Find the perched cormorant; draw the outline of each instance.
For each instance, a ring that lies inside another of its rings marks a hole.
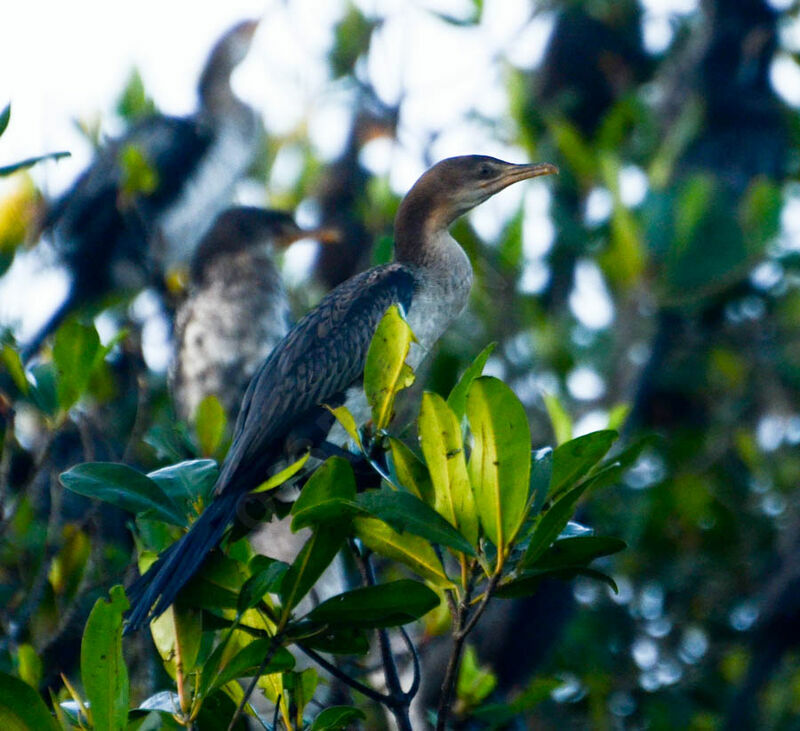
[[[72,310],[89,303],[96,303],[113,290],[140,289],[168,266],[188,259],[218,213],[228,205],[235,184],[251,165],[258,150],[259,122],[255,112],[235,96],[230,85],[231,74],[247,53],[258,22],[245,20],[226,32],[213,48],[203,69],[198,86],[200,105],[197,113],[186,118],[152,115],[133,126],[128,133],[104,146],[75,184],[52,205],[44,220],[43,231],[51,231],[61,259],[71,273],[69,293],[52,317],[24,348],[23,354],[26,359],[36,354],[43,341]]]
[[[219,216],[196,250],[191,266],[189,295],[177,311],[175,325],[176,352],[171,375],[173,397],[178,415],[188,422],[205,396],[213,394],[219,399],[229,419],[234,420],[250,379],[258,367],[290,328],[289,304],[280,274],[273,262],[273,251],[290,246],[296,240],[310,237],[328,241],[335,234],[325,230],[310,231],[300,228],[290,214],[280,211],[241,206],[229,208]]]
[[[350,279],[331,292],[286,335],[260,367],[246,391],[235,429],[233,442],[225,460],[211,502],[187,534],[169,548],[130,588],[129,632],[166,610],[237,516],[239,502],[287,457],[291,458],[328,438],[333,443],[344,441],[324,405],[346,404],[360,422],[366,419],[368,410],[360,383],[370,340],[388,306],[399,304],[417,338],[408,361],[415,368],[466,304],[473,280],[469,258],[447,230],[456,219],[514,182],[556,172],[550,164],[516,165],[485,156],[463,156],[443,160],[424,173],[401,202],[395,222],[395,262],[371,269]]]

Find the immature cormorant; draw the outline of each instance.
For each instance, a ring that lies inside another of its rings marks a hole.
[[[22,352],[25,359],[35,355],[44,340],[70,312],[83,305],[97,302],[113,290],[141,289],[168,266],[187,260],[218,214],[228,205],[234,185],[250,167],[258,150],[259,123],[255,112],[235,96],[230,85],[231,74],[248,52],[257,22],[241,22],[223,35],[211,51],[198,84],[200,103],[198,113],[188,117],[151,116],[134,125],[124,136],[105,145],[76,183],[51,206],[43,224],[43,230],[52,232],[60,257],[72,275],[67,298]]]
[[[307,230],[300,228],[290,214],[280,211],[241,206],[227,209],[217,219],[198,247],[192,260],[189,295],[177,310],[175,325],[175,355],[171,375],[173,397],[178,416],[187,421],[192,418],[200,402],[208,395],[216,395],[230,420],[235,419],[246,388],[256,369],[289,330],[291,320],[288,299],[280,274],[273,261],[275,251],[287,247],[297,240],[311,237],[329,241],[334,234],[325,230]]]
[[[516,165],[485,156],[463,156],[443,160],[424,173],[402,201],[395,222],[395,262],[374,268],[349,279],[330,293],[287,334],[261,366],[247,389],[236,425],[233,442],[225,460],[210,504],[186,534],[168,549],[127,591],[132,605],[128,617],[128,632],[167,609],[235,518],[240,499],[260,484],[285,457],[298,457],[298,450],[307,451],[310,442],[339,441],[332,431],[333,419],[323,405],[347,404],[359,422],[366,420],[368,410],[360,384],[369,343],[386,309],[393,304],[401,306],[418,340],[408,359],[414,368],[466,305],[472,282],[472,270],[468,257],[447,230],[456,219],[514,182],[556,172],[550,164]]]

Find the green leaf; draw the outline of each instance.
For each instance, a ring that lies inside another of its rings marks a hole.
[[[531,463],[529,497],[532,506],[531,510],[532,514],[536,515],[540,512],[548,494],[552,476],[552,451],[548,449],[547,451],[541,450],[533,455]]]
[[[555,394],[544,394],[543,398],[553,429],[556,441],[556,444],[560,445],[568,441],[572,438],[572,422],[570,417]]]
[[[56,160],[72,156],[71,153],[66,151],[58,151],[60,152],[48,153],[43,155],[31,157],[10,165],[0,167],[0,177],[5,177],[30,167],[40,162],[47,160]]]
[[[219,474],[219,468],[216,461],[208,459],[188,460],[148,473],[148,477],[159,486],[170,499],[187,510],[191,507],[196,507],[199,501],[206,505],[210,500],[211,495]]]
[[[419,536],[399,533],[382,521],[371,518],[356,518],[353,523],[357,537],[371,550],[389,559],[403,563],[414,571],[422,578],[442,587],[452,587],[453,583],[447,575],[441,561],[429,542]]]
[[[60,731],[59,727],[43,700],[35,690],[23,681],[13,676],[0,672],[0,726],[6,731]]]
[[[338,520],[351,514],[355,510],[356,486],[353,471],[349,462],[341,457],[331,457],[318,467],[304,486],[291,511],[293,516],[292,529],[296,531],[305,526]]]
[[[327,524],[319,527],[307,541],[286,573],[281,583],[281,597],[285,608],[292,609],[299,603],[334,559],[345,538],[349,525]]]
[[[420,582],[405,579],[356,589],[331,598],[314,608],[308,615],[309,620],[335,625],[368,628],[388,627],[402,625],[420,618],[441,603],[437,594]]]
[[[352,414],[346,406],[341,406],[334,408],[327,406],[325,407],[332,413],[339,423],[359,449],[363,451],[361,437],[359,433],[359,429]]]
[[[57,374],[57,394],[60,407],[65,411],[70,409],[84,394],[88,387],[93,370],[103,356],[103,352],[98,334],[94,326],[84,326],[74,318],[70,318],[56,331],[53,348],[53,360]]]
[[[532,565],[537,569],[551,569],[587,565],[596,558],[613,554],[623,550],[628,546],[625,542],[615,537],[599,536],[577,536],[558,540]]]
[[[462,663],[459,669],[456,692],[459,700],[468,708],[478,705],[493,691],[497,684],[497,678],[489,668],[480,666],[477,653],[472,645],[467,645],[464,651]]]
[[[533,570],[524,572],[520,577],[501,585],[495,593],[498,598],[517,598],[534,594],[538,589],[543,580],[553,578],[567,581],[579,576],[595,579],[607,584],[617,594],[618,588],[615,581],[609,576],[603,573],[587,567],[569,567],[567,568]]]
[[[34,688],[38,687],[42,678],[43,664],[41,659],[32,645],[27,643],[23,643],[18,646],[16,653],[18,676],[29,685]]]
[[[63,486],[83,496],[108,502],[133,513],[147,512],[170,524],[186,527],[188,523],[186,518],[177,506],[153,480],[130,467],[123,464],[99,462],[79,464],[59,476]]]
[[[391,450],[391,462],[397,481],[401,485],[429,505],[434,505],[434,491],[428,470],[424,463],[401,441],[390,437],[389,441]]]
[[[553,469],[549,494],[553,496],[586,475],[605,455],[617,438],[617,433],[610,430],[603,430],[587,434],[562,444],[553,451]]]
[[[364,372],[364,391],[371,408],[374,426],[378,430],[386,429],[393,416],[393,406],[397,392],[410,386],[414,380],[414,374],[411,368],[405,363],[414,335],[396,305],[392,305],[387,310],[380,322],[371,341],[366,360]]]
[[[150,628],[154,643],[170,675],[174,678],[176,674],[176,659],[180,656],[184,673],[189,673],[194,669],[199,653],[202,636],[202,611],[182,605],[178,606],[173,604],[163,613],[150,623]]]
[[[524,568],[532,566],[544,553],[558,537],[574,513],[576,504],[589,485],[588,480],[567,492],[554,503],[540,519],[535,527],[527,549],[518,565]]]
[[[366,716],[364,712],[357,708],[352,706],[331,706],[319,713],[310,727],[310,731],[342,731],[352,727],[358,721],[366,720]]]
[[[5,344],[0,352],[2,359],[12,379],[19,390],[26,396],[30,390],[30,384],[27,379],[19,354],[10,345]]]
[[[0,137],[5,132],[8,126],[10,120],[11,112],[11,105],[9,102],[5,107],[0,114]]]
[[[252,641],[232,657],[229,662],[219,669],[218,674],[212,682],[211,689],[218,688],[239,677],[246,677],[255,675],[273,643],[273,638],[262,638]],[[294,667],[294,658],[286,648],[280,646],[261,673],[263,675],[290,670]]]
[[[370,646],[366,634],[361,629],[344,627],[330,627],[325,625],[322,631],[316,633],[299,641],[302,646],[322,652],[334,654],[343,654],[363,656],[369,652]]]
[[[447,403],[460,421],[466,413],[466,408],[467,394],[474,380],[481,375],[488,359],[496,347],[496,343],[489,343],[479,354],[465,371],[448,396]]]
[[[477,543],[478,520],[474,498],[467,472],[460,425],[456,416],[441,397],[433,393],[426,392],[423,396],[418,425],[421,446],[430,474],[434,490],[436,510],[461,532],[474,547]]]
[[[472,451],[468,467],[478,512],[486,535],[497,547],[502,555],[514,539],[524,519],[529,490],[531,441],[530,430],[524,407],[510,388],[500,380],[492,377],[483,376],[474,380],[467,397],[466,408],[473,439]]]
[[[57,389],[55,368],[52,363],[37,363],[30,370],[35,385],[31,392],[32,399],[37,407],[46,414],[50,416],[55,416],[59,408]]]
[[[114,586],[110,592],[111,601],[107,602],[102,598],[97,600],[91,612],[85,628],[81,645],[81,676],[94,728],[112,731],[127,728],[129,686],[127,670],[122,655],[122,634],[123,614],[130,606],[121,586]]]
[[[237,608],[239,592],[246,579],[244,569],[240,563],[218,551],[213,551],[204,563],[201,571],[192,578],[181,591],[178,600],[179,605],[214,610]],[[140,571],[147,567],[140,566]]]
[[[250,491],[250,494],[268,491],[272,490],[288,481],[303,468],[310,456],[310,452],[307,452],[296,461],[271,477],[263,483],[254,489]]]
[[[204,456],[209,456],[214,454],[220,446],[226,431],[227,419],[224,409],[215,395],[209,394],[199,404],[194,417],[195,427],[199,445]]]
[[[242,614],[249,609],[258,605],[267,593],[277,593],[288,567],[285,562],[270,560],[269,564],[252,575],[243,585],[238,597],[237,606],[238,613]]]
[[[409,532],[435,543],[474,556],[475,551],[466,539],[446,520],[438,513],[412,494],[389,489],[365,491],[357,496],[356,503],[368,514],[383,521],[400,533]]]

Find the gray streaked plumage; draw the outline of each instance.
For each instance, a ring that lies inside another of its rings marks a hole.
[[[51,205],[43,224],[43,231],[51,231],[60,257],[72,276],[70,290],[63,304],[24,349],[25,358],[33,356],[46,338],[73,309],[98,301],[115,289],[129,290],[148,285],[167,267],[187,260],[218,214],[228,204],[234,186],[251,165],[258,151],[259,121],[254,111],[235,96],[230,85],[231,74],[247,53],[257,23],[246,20],[226,32],[211,51],[198,86],[200,105],[197,114],[182,118],[154,115],[137,123],[121,138],[108,142],[97,153],[91,165],[63,195]],[[143,186],[134,182],[146,170],[153,177]]]
[[[192,262],[188,297],[177,311],[175,330],[176,351],[171,372],[171,385],[177,413],[184,420],[190,421],[203,398],[213,394],[218,398],[229,418],[235,419],[246,388],[255,371],[290,328],[290,314],[286,291],[273,259],[275,251],[316,232],[302,230],[288,213],[254,207],[233,207],[222,213],[198,247]]]
[[[129,632],[167,609],[236,516],[240,499],[262,482],[285,456],[295,455],[329,436],[334,421],[323,405],[345,404],[359,416],[363,411],[363,394],[359,387],[370,341],[382,316],[390,305],[397,304],[405,311],[419,342],[410,359],[416,365],[466,305],[473,274],[466,254],[447,231],[454,220],[515,181],[557,172],[552,165],[514,165],[484,156],[464,156],[441,161],[420,178],[402,202],[395,223],[395,263],[377,267],[350,279],[331,292],[286,335],[258,370],[247,389],[236,425],[233,442],[222,467],[211,504],[183,537],[164,552],[154,565],[130,587]]]

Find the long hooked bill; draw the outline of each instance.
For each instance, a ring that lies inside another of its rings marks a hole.
[[[279,245],[285,248],[298,241],[303,240],[315,240],[322,244],[334,244],[339,243],[342,239],[342,233],[338,228],[321,226],[313,229],[304,229],[298,228],[297,232],[292,235],[284,235],[280,240]]]
[[[532,164],[510,164],[494,182],[499,190],[519,181],[531,178],[560,173],[558,167],[549,163],[534,163]]]

